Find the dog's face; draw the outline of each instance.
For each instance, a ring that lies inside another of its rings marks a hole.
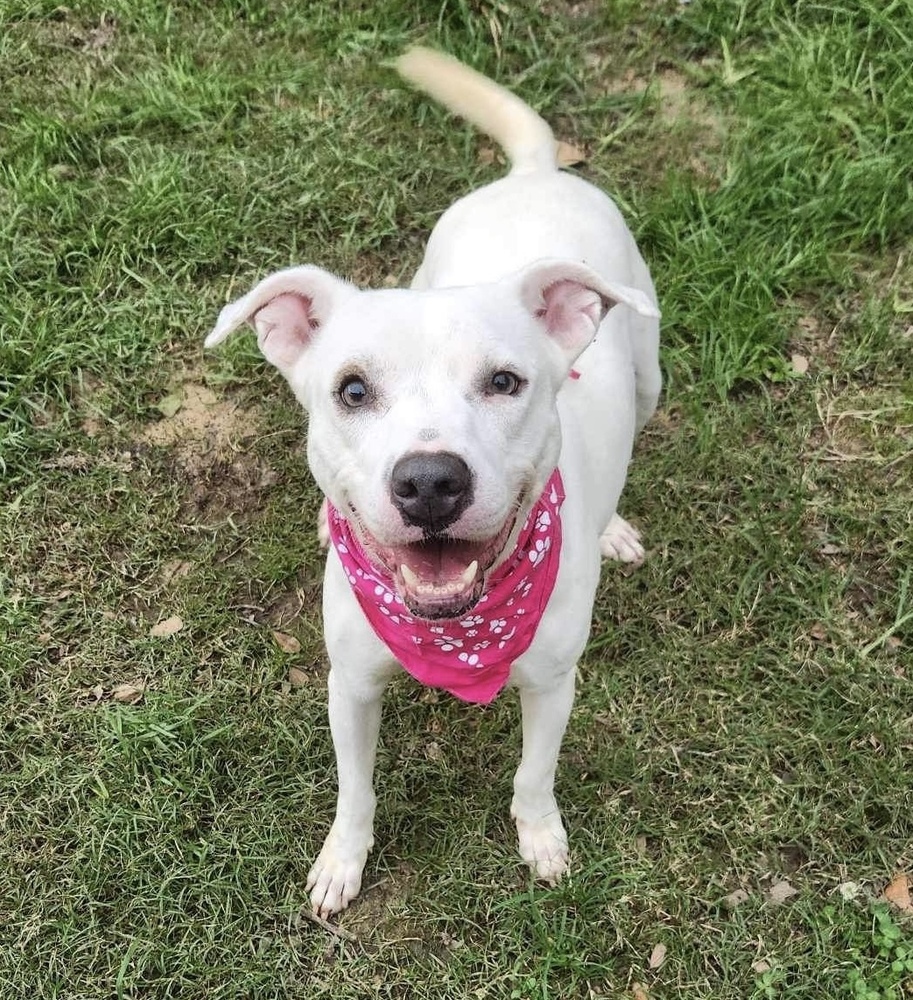
[[[425,618],[452,618],[472,608],[482,596],[489,573],[511,550],[524,517],[557,464],[561,443],[556,397],[576,357],[589,344],[608,308],[617,301],[652,310],[644,295],[628,288],[609,287],[581,265],[545,262],[494,284],[432,291],[360,291],[318,268],[296,268],[268,277],[247,296],[224,309],[206,345],[217,343],[245,321],[254,323],[263,355],[278,367],[309,414],[308,459],[318,485],[353,528],[370,559],[390,577],[412,614]]]

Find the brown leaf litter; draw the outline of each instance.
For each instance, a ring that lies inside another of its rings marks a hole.
[[[911,899],[911,877],[905,873],[898,873],[883,890],[883,898],[899,911],[908,915],[913,915],[913,899]]]
[[[294,654],[301,651],[301,644],[297,638],[289,634],[277,630],[273,630],[272,635],[278,647],[285,653],[290,654]]]
[[[149,632],[150,637],[157,638],[167,638],[173,636],[184,628],[184,621],[179,615],[172,615],[160,621],[151,628]]]

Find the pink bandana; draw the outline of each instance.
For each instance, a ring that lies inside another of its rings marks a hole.
[[[486,590],[477,605],[460,618],[430,622],[410,615],[389,576],[370,562],[346,520],[328,503],[330,536],[357,599],[372,628],[408,672],[423,685],[444,689],[463,701],[489,704],[506,684],[514,661],[529,648],[556,581],[561,549],[560,507],[565,497],[561,478],[557,468],[525,521],[515,549],[507,561],[492,574]]]

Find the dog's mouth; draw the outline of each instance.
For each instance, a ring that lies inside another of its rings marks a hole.
[[[429,537],[421,541],[395,546],[381,546],[356,522],[359,539],[372,561],[381,566],[393,580],[397,591],[411,614],[417,617],[430,620],[457,618],[471,610],[484,594],[488,572],[497,561],[511,535],[516,519],[512,514],[494,537],[482,542],[456,539],[443,535]]]

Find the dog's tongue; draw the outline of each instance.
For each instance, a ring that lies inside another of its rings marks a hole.
[[[430,541],[410,546],[401,553],[400,565],[407,565],[413,576],[422,582],[439,586],[446,585],[467,575],[467,568],[474,563],[477,568],[476,547],[469,543]]]

